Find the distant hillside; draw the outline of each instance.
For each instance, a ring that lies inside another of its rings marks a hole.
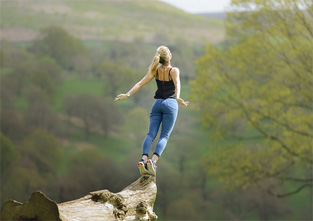
[[[225,20],[226,18],[226,13],[222,12],[217,12],[215,13],[199,13],[198,15],[211,19],[216,19]]]
[[[133,41],[134,39],[157,43],[162,42],[173,42],[179,39],[192,43],[204,43],[207,41],[214,43],[221,42],[224,38],[224,30],[222,21],[215,19],[207,19],[201,16],[190,14],[159,1],[144,1],[140,0],[136,1],[118,0],[76,0],[54,1],[14,0],[16,1],[1,1],[1,22],[0,26],[1,30],[0,35],[1,39],[5,39],[14,42],[29,41],[37,37],[38,31],[42,28],[51,25],[57,25],[63,27],[76,36],[84,40],[110,40]]]

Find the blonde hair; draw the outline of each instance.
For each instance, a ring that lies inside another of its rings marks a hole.
[[[150,66],[149,67],[149,71],[154,77],[156,74],[156,70],[158,66],[159,63],[163,64],[171,59],[171,53],[168,47],[164,46],[161,46],[157,48],[156,53],[154,57]]]

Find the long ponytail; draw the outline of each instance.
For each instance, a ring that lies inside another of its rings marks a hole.
[[[149,71],[155,78],[157,68],[160,61],[160,55],[158,54],[156,54],[155,57],[154,57],[152,62],[150,66],[149,67]]]
[[[172,57],[170,50],[165,46],[161,46],[156,50],[156,54],[150,66],[149,67],[149,71],[155,78],[157,68],[159,63],[161,63],[163,64],[171,59],[171,55]]]

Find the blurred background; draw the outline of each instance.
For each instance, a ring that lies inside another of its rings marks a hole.
[[[158,46],[167,45],[173,53],[172,65],[181,68],[182,97],[192,103],[188,108],[180,107],[177,123],[163,155],[158,164],[156,212],[160,220],[312,220],[312,196],[313,78],[312,69],[313,8],[312,1],[306,0],[255,1],[251,0],[221,1],[221,5],[215,6],[216,1],[185,1],[129,0],[49,1],[19,0],[11,1],[1,0],[1,47],[0,51],[1,85],[1,204],[9,198],[25,203],[33,191],[39,190],[59,203],[79,198],[95,190],[107,189],[117,193],[140,176],[136,164],[141,156],[141,145],[148,129],[150,108],[154,101],[155,83],[151,82],[127,101],[114,103],[115,95],[125,93],[145,75]]]

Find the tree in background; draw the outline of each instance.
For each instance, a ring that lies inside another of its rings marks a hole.
[[[6,41],[1,40],[1,60],[4,59],[2,62],[3,67],[11,69],[12,68],[22,63],[23,64],[28,63],[32,60],[34,56],[30,53],[24,48],[22,47],[18,47],[12,43],[10,43]]]
[[[108,157],[102,156],[101,152],[96,148],[88,147],[77,151],[72,154],[70,161],[68,171],[62,178],[62,188],[60,200],[63,201],[71,200],[79,197],[90,190],[109,189],[113,191],[118,191],[125,187],[124,175],[119,165],[113,160]],[[119,176],[115,175],[119,173]]]
[[[2,136],[1,139],[1,163],[3,167],[1,171],[1,201],[14,198],[15,199],[24,201],[28,198],[30,193],[39,189],[47,193],[49,189],[57,185],[56,171],[58,163],[61,157],[62,151],[59,145],[57,138],[53,135],[43,130],[34,130],[20,143],[15,147],[9,140]]]
[[[91,60],[91,53],[81,53],[83,54],[78,54],[73,57],[71,61],[73,74],[74,73],[83,77],[90,76],[92,72],[92,66],[93,62]]]
[[[185,192],[181,190],[180,181],[177,177],[177,173],[173,167],[171,166],[170,162],[163,161],[163,163],[158,165],[158,178],[157,182],[158,190],[158,195],[156,203],[159,204],[159,207],[165,220],[170,218],[174,219],[174,217],[170,217],[170,212],[171,212],[169,207],[172,202],[176,200],[178,195],[180,199],[181,197],[187,190]],[[175,211],[173,211],[172,215],[175,215]]]
[[[47,103],[53,103],[55,96],[57,87],[62,83],[61,75],[63,70],[54,59],[48,56],[41,57],[37,59],[34,55],[21,48],[5,43],[3,49],[6,56],[6,62],[5,66],[6,72],[1,78],[2,103],[5,108],[13,108],[17,98],[25,97],[29,103],[33,103],[39,100],[44,100],[49,102]]]
[[[35,62],[34,56],[30,53],[25,50],[6,43],[3,47],[4,52],[6,55],[6,61],[4,70],[6,70],[1,77],[1,89],[4,93],[2,98],[6,100],[11,96],[17,97],[22,95],[22,92],[26,85],[28,85],[28,79],[34,70]],[[15,100],[13,99],[11,104],[9,106],[13,105]]]
[[[170,219],[187,220],[198,220],[199,218],[199,217],[193,203],[191,201],[183,199],[177,199],[170,204],[168,209],[169,211],[169,215]]]
[[[41,36],[40,40],[35,41],[33,45],[30,50],[40,56],[49,56],[55,59],[60,65],[66,69],[70,70],[74,70],[74,65],[76,61],[74,57],[83,55],[87,53],[87,49],[86,48],[81,40],[71,35],[65,30],[61,27],[51,26],[52,27],[43,28],[41,31]]]
[[[209,190],[210,205],[208,205],[206,212],[207,212],[207,216],[214,220],[278,220],[289,220],[291,213],[294,208],[288,207],[288,199],[274,198],[271,195],[265,194],[257,187],[253,188],[249,188],[245,190],[241,190],[231,193],[223,191],[223,187],[219,187]],[[223,209],[219,212],[215,212],[221,208]],[[308,216],[302,216],[305,217],[310,217]],[[294,220],[299,220],[297,219],[291,219]],[[302,220],[306,220],[305,218]]]
[[[40,58],[36,61],[35,68],[38,72],[39,72],[47,74],[51,80],[56,84],[54,85],[58,85],[62,83],[62,75],[64,71],[54,58],[53,58],[49,56],[45,56]]]
[[[292,0],[272,1],[232,0],[232,12],[228,13],[227,30],[231,46],[226,50],[220,50],[211,45],[207,46],[206,53],[198,62],[197,67],[198,77],[193,83],[193,97],[201,111],[204,124],[214,130],[210,137],[224,141],[224,148],[216,148],[217,156],[208,158],[207,170],[209,174],[217,176],[230,189],[241,187],[245,188],[251,185],[256,185],[271,194],[280,197],[288,196],[297,193],[307,187],[312,188],[312,145],[313,129],[312,125],[313,115],[312,110],[313,98],[312,94],[313,82],[312,64],[313,14],[313,8],[312,1],[296,1]],[[236,144],[225,144],[232,139],[237,139]],[[288,189],[283,189],[282,184],[290,184]]]
[[[123,117],[121,117],[122,115],[118,108],[115,107],[112,99],[104,99],[99,102],[99,108],[97,114],[97,116],[98,122],[103,132],[103,134],[106,138],[113,130],[115,130],[117,125],[118,125],[123,121]]]
[[[79,118],[82,120],[83,126],[85,133],[85,138],[88,139],[90,135],[91,131],[91,129],[96,123],[95,117],[97,114],[98,105],[98,101],[96,97],[92,95],[86,94],[81,94],[74,97],[65,98],[65,101],[72,101],[64,103],[67,113]]]
[[[139,37],[134,40],[134,42],[125,42],[115,41],[111,42],[110,47],[110,49],[107,54],[108,56],[108,60],[110,60],[123,65],[123,66],[127,66],[137,70],[147,70],[149,65],[151,61],[151,50],[147,50],[147,48],[142,46],[145,44],[143,40]]]
[[[28,136],[25,139],[22,143],[22,154],[24,158],[28,158],[35,164],[37,169],[41,174],[48,173],[55,173],[57,164],[62,152],[57,139],[55,136],[43,130],[36,129]]]
[[[30,104],[39,101],[45,101],[51,104],[54,101],[58,86],[62,83],[61,75],[62,71],[61,67],[58,65],[54,59],[48,56],[44,56],[46,57],[41,58],[33,65],[31,73],[27,77],[26,85],[24,85],[24,92],[26,98]]]
[[[29,131],[31,131],[35,129],[42,129],[49,132],[56,134],[59,134],[61,127],[61,123],[56,113],[51,110],[48,104],[45,100],[38,100],[30,105],[24,113],[24,127]]]
[[[105,85],[104,90],[105,96],[111,96],[112,98],[116,96],[116,95],[120,89],[127,90],[124,88],[126,88],[130,87],[136,78],[136,73],[133,69],[115,62],[109,61],[104,61],[99,64],[99,65],[97,69],[97,76],[102,78],[104,81]]]
[[[115,106],[109,101],[103,100],[95,96],[88,94],[81,94],[76,96],[72,95],[69,95],[65,97],[63,105],[66,112],[68,116],[68,122],[70,122],[71,117],[76,117],[81,120],[85,133],[85,138],[88,139],[90,135],[92,128],[94,128],[94,131],[98,129],[102,130],[104,135],[107,136],[114,125],[118,124],[121,119],[119,112]]]
[[[54,96],[56,92],[56,88],[53,82],[49,76],[46,72],[40,72],[38,69],[31,74],[30,79],[31,83],[31,87],[30,87],[26,89],[31,89],[26,92],[27,96],[29,102],[32,103],[38,101],[38,99],[41,99],[50,103],[53,101]],[[40,98],[38,96],[39,94]]]
[[[22,119],[17,111],[8,109],[1,109],[1,133],[5,136],[12,140],[17,141],[18,141],[22,138],[25,133],[25,130]]]
[[[129,137],[130,138],[134,140],[137,146],[137,147],[141,148],[143,141],[145,136],[148,131],[149,124],[149,120],[148,116],[150,115],[148,113],[144,108],[138,107],[133,109],[128,113],[126,114],[125,119],[124,128]]]
[[[6,137],[1,133],[0,132],[1,151],[1,159],[0,163],[1,175],[1,179],[6,179],[8,175],[8,173],[11,168],[11,166],[14,161],[18,156],[18,152],[16,148],[12,143],[10,139]]]
[[[156,89],[156,86],[154,82],[146,85],[140,89],[140,92],[133,95],[132,98],[136,106],[139,107],[145,108],[146,110],[150,110],[151,106],[152,106],[153,102],[152,98],[154,97]],[[128,89],[130,86],[128,85],[125,90],[129,90]],[[140,79],[140,77],[137,78]]]
[[[74,107],[77,106],[77,100],[75,95],[73,95],[69,94],[68,96],[67,94],[63,101],[63,105],[65,112],[67,116],[67,123],[69,127],[70,125],[71,117],[75,116],[74,115],[75,109]]]
[[[179,68],[182,73],[181,72],[181,77],[182,81],[188,81],[195,78],[195,65],[194,61],[201,56],[198,52],[197,54],[196,48],[192,47],[189,43],[182,39],[177,39],[175,45],[170,46],[171,51],[173,55],[173,59],[171,62],[174,66],[179,67]]]
[[[15,79],[14,76],[8,75],[4,75],[6,76],[1,77],[0,87],[1,97],[1,108],[13,108],[17,97],[16,92],[18,90],[17,88],[17,84]]]
[[[67,200],[73,199],[79,197],[83,192],[87,192],[91,189],[95,189],[99,188],[100,182],[98,176],[95,172],[95,166],[102,158],[101,154],[98,149],[87,148],[81,150],[74,153],[70,160],[68,172],[64,177],[62,181],[62,188],[64,188],[62,199]]]
[[[29,159],[23,159],[19,159],[22,161],[15,161],[14,167],[10,171],[10,173],[7,179],[1,181],[1,203],[8,199],[15,199],[23,202],[28,200],[31,193],[36,190],[41,189],[41,191],[45,191],[44,188],[45,184],[48,185],[44,180],[45,178],[40,175],[36,169],[30,168],[25,167],[23,164],[27,162],[28,166],[31,163],[26,161]]]

